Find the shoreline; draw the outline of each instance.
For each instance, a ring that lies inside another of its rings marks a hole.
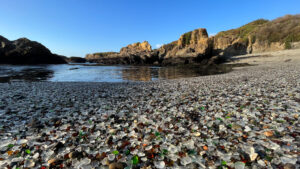
[[[161,80],[150,82],[109,83],[105,82],[32,82],[0,83],[0,168],[7,166],[25,168],[57,167],[74,168],[94,168],[101,166],[113,168],[135,167],[140,168],[149,166],[159,168],[169,167],[178,168],[203,168],[207,167],[216,168],[222,166],[245,168],[245,166],[261,168],[268,167],[299,167],[300,123],[299,124],[300,107],[300,51],[289,50],[284,52],[272,53],[272,57],[251,57],[234,62],[256,63],[258,65],[236,68],[231,72],[225,74],[168,80]],[[241,58],[249,56],[239,56],[233,58]]]

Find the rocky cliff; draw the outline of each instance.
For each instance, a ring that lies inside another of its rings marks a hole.
[[[157,63],[165,65],[174,64],[200,63],[205,64],[211,63],[217,60],[243,54],[289,49],[298,45],[294,42],[300,41],[300,15],[289,15],[270,21],[261,19],[251,22],[241,27],[218,33],[217,36],[209,37],[206,29],[202,28],[191,31],[181,35],[179,39],[163,46],[155,50],[151,50],[150,44],[146,41],[142,43],[135,43],[121,49],[119,53],[116,53],[104,55],[87,55],[87,59],[93,58],[104,64],[108,63],[113,64],[113,63],[122,64],[152,64]]]
[[[138,53],[151,52],[152,50],[152,48],[150,44],[146,41],[145,41],[141,43],[140,42],[134,43],[122,48],[121,47],[120,54],[124,56],[126,55],[130,55]]]
[[[201,28],[184,34],[178,39],[180,40],[175,41],[170,44],[164,45],[159,49],[158,48],[159,53],[159,57],[162,62],[162,63],[167,64],[182,63],[199,62],[209,57],[211,54],[212,43],[208,36],[206,29]]]
[[[152,48],[148,41],[145,41],[141,43],[140,42],[131,44],[121,49],[119,54],[118,56],[122,58],[129,64],[153,64],[156,60],[157,62],[156,52],[152,50]]]
[[[140,42],[134,43],[122,48],[121,49],[119,53],[113,52],[107,52],[91,54],[87,54],[85,58],[89,61],[98,63],[111,65],[116,64],[154,64],[154,62],[158,60],[157,57],[156,51],[152,49],[151,45],[146,41],[145,41],[141,43]]]
[[[9,40],[1,36],[0,37],[0,64],[62,64],[67,62],[61,56],[54,54],[51,53],[49,49],[46,48],[46,47],[39,43],[34,41],[30,41],[29,39],[23,38],[13,41],[9,41]]]

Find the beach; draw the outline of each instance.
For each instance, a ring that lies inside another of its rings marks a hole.
[[[267,53],[238,56],[230,63],[248,63],[252,66],[237,68],[233,71],[225,74],[149,82],[104,83],[68,82],[22,82],[0,83],[0,168],[133,168],[216,168],[220,167],[241,168],[299,168],[300,162],[300,64],[300,49]]]

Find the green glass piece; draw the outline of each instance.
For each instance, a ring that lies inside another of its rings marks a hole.
[[[89,120],[89,123],[92,124],[92,120]]]
[[[188,153],[190,155],[196,155],[196,151],[194,150],[189,150]]]
[[[201,110],[204,111],[205,109],[205,107],[201,107]]]
[[[222,121],[222,119],[220,118],[218,118],[216,119]]]
[[[227,119],[228,119],[231,117],[229,116],[224,117]]]
[[[126,150],[125,154],[128,155],[130,154],[130,150]]]
[[[132,159],[132,164],[135,165],[139,163],[139,161],[138,156],[134,156]]]
[[[163,153],[159,153],[158,155],[159,157],[163,157],[165,155]]]
[[[116,150],[112,152],[114,155],[118,155],[119,153],[120,152]]]
[[[167,149],[163,149],[162,152],[165,156],[168,152],[168,150]]]
[[[155,132],[156,137],[157,136],[160,136],[160,133],[159,132]]]
[[[9,148],[11,148],[15,146],[13,144],[9,144],[8,147]]]
[[[227,164],[227,162],[223,160],[221,163],[222,166],[226,166]]]
[[[267,156],[266,157],[267,162],[268,161],[272,161],[273,157]]]
[[[28,149],[27,149],[24,151],[28,154],[30,154],[32,152]]]
[[[232,124],[229,124],[228,127],[232,128]]]
[[[79,133],[79,137],[82,137],[84,134],[81,130]]]

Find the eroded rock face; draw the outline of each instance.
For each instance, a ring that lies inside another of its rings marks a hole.
[[[181,35],[181,36],[178,41],[172,42],[171,44],[163,45],[159,50],[159,55],[161,61],[162,59],[164,64],[181,63],[199,62],[209,57],[211,52],[212,45],[212,41],[211,40],[208,36],[206,29],[201,28]]]
[[[258,39],[254,41],[251,36],[247,37],[246,39],[242,39],[236,36],[226,36],[224,37],[212,37],[213,45],[213,55],[216,56],[224,57],[228,58],[233,56],[240,55],[255,53],[259,53],[263,52],[274,51],[284,50],[286,48],[285,47],[284,43],[277,42],[273,42],[271,43],[266,41],[262,41]]]
[[[146,41],[145,41],[141,43],[140,42],[134,43],[122,48],[119,53],[111,52],[97,53],[93,54],[89,54],[85,57],[89,61],[96,62],[98,63],[111,65],[116,64],[155,64],[153,63],[157,61],[157,51],[152,49],[151,45]]]
[[[10,41],[5,38],[1,36],[0,37],[0,64],[62,64],[67,62],[60,56],[55,54],[51,53],[49,49],[46,48],[46,47],[39,43],[34,41],[30,41],[29,39],[23,38],[14,41]]]
[[[265,41],[257,41],[253,44],[249,44],[248,49],[248,53],[258,53],[271,51],[275,51],[284,50],[285,48],[285,44],[283,43],[278,42],[274,42],[270,43]]]
[[[235,36],[227,36],[225,37],[213,37],[211,38],[213,42],[213,55],[216,56],[223,56],[228,57],[236,55],[241,55],[246,54],[249,52],[248,49],[248,42],[242,41],[244,40]]]
[[[124,55],[122,56],[129,55],[134,54],[134,55],[138,53],[144,53],[151,52],[152,50],[152,48],[150,44],[146,41],[145,41],[141,43],[139,42],[131,44],[126,47],[123,47],[120,51],[120,55]]]

